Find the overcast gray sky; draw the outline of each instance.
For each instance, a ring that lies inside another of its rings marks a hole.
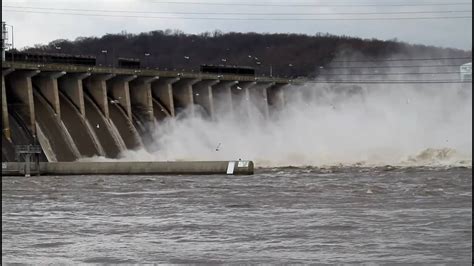
[[[122,31],[137,33],[155,30],[178,29],[188,33],[199,33],[218,29],[224,32],[234,31],[238,32],[303,33],[311,35],[320,32],[366,38],[375,38],[384,40],[396,38],[401,41],[412,43],[458,48],[468,50],[472,49],[472,0],[297,0],[293,1],[249,0],[103,0],[64,0],[60,1],[48,0],[37,1],[33,0],[2,0],[2,20],[13,26],[15,47],[20,48],[37,44],[44,44],[56,39],[74,39],[81,36],[101,36],[107,33],[118,33]],[[375,20],[362,20],[370,17]],[[418,19],[427,17],[437,19]]]

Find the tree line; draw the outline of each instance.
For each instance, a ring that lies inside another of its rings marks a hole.
[[[95,56],[99,65],[112,65],[119,57],[140,59],[142,66],[161,70],[198,71],[201,64],[214,65],[230,65],[247,66],[255,68],[258,75],[270,75],[284,77],[309,77],[317,75],[320,70],[329,65],[335,60],[342,61],[346,60],[373,59],[378,60],[398,58],[460,57],[470,57],[473,52],[451,48],[445,48],[400,42],[395,39],[391,40],[366,39],[322,33],[313,35],[282,33],[275,34],[250,32],[246,33],[235,32],[223,33],[219,30],[197,34],[186,34],[180,30],[159,30],[137,34],[131,34],[124,31],[117,34],[107,34],[101,37],[79,37],[74,40],[58,39],[44,45],[36,45],[23,50],[29,52],[58,53]]]

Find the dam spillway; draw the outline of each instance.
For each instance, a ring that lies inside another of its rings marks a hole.
[[[84,157],[101,156],[109,158],[118,158],[121,152],[146,148],[152,137],[150,130],[158,125],[165,119],[175,117],[181,114],[193,115],[197,112],[212,120],[217,119],[221,113],[229,114],[237,119],[247,119],[251,114],[250,105],[257,107],[260,116],[270,117],[273,110],[281,109],[285,105],[284,90],[291,80],[269,77],[260,77],[245,75],[222,75],[207,73],[192,73],[146,69],[137,69],[81,66],[66,64],[50,64],[18,62],[2,62],[2,162],[11,162],[16,160],[15,147],[19,145],[36,144],[40,145],[42,150],[39,160],[50,162],[72,162]]]

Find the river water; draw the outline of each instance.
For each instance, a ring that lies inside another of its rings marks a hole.
[[[451,265],[471,265],[472,256],[472,167],[390,167],[372,168],[354,167],[302,168],[279,168],[257,169],[254,176],[96,176],[2,177],[2,263],[28,263],[35,264],[58,263],[72,264],[81,263],[328,263],[441,263]]]

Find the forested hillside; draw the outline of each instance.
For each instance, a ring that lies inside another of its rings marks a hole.
[[[55,40],[46,45],[38,45],[24,50],[31,52],[57,52],[69,54],[92,55],[97,57],[98,63],[110,65],[114,62],[113,58],[122,57],[137,58],[141,60],[142,66],[159,69],[197,71],[201,64],[241,65],[255,67],[258,74],[278,76],[313,76],[317,74],[318,70],[327,65],[333,60],[381,59],[392,58],[471,57],[471,51],[420,45],[413,45],[394,40],[384,41],[373,39],[364,39],[326,34],[317,34],[312,36],[299,34],[279,34],[235,33],[207,32],[198,35],[169,30],[159,30],[140,34],[130,34],[123,32],[119,34],[108,34],[101,37],[80,37],[73,41],[67,40]]]

